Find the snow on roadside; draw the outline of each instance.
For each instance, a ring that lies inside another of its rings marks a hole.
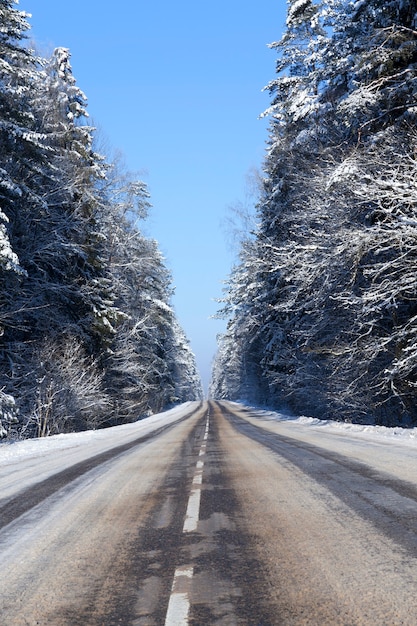
[[[386,427],[382,426],[355,424],[332,420],[323,420],[306,416],[293,416],[275,411],[255,408],[246,405],[253,415],[264,420],[279,421],[308,428],[320,429],[328,433],[343,434],[370,441],[377,443],[392,443],[417,448],[417,428]]]
[[[0,466],[5,465],[33,457],[41,457],[59,451],[80,447],[92,447],[103,450],[122,443],[124,438],[129,439],[138,436],[143,436],[151,432],[163,424],[172,423],[184,416],[187,408],[197,404],[193,402],[188,402],[165,412],[157,414],[132,423],[102,429],[55,435],[43,438],[36,438],[19,441],[9,441],[5,440],[0,442]]]
[[[151,432],[163,424],[173,422],[181,418],[188,407],[193,407],[196,403],[188,402],[163,413],[157,414],[139,421],[119,426],[103,429],[56,435],[46,438],[31,439],[19,441],[0,441],[0,466],[17,463],[23,459],[42,457],[64,450],[68,450],[72,448],[91,448],[98,452],[120,444],[137,436],[143,436]],[[391,428],[387,427],[346,423],[303,416],[292,416],[275,411],[256,408],[245,405],[251,412],[253,416],[266,421],[283,422],[296,428],[311,429],[328,433],[342,434],[370,442],[395,444],[417,448],[417,428],[408,429],[397,427]],[[232,403],[238,408],[244,403]]]

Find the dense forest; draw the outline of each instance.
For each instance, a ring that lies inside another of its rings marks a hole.
[[[417,425],[417,2],[404,0],[322,0],[289,0],[284,35],[270,47],[277,52],[276,75],[267,87],[271,95],[269,136],[254,230],[243,237],[238,261],[231,274],[220,313],[228,320],[227,331],[221,336],[212,376],[211,395],[332,419],[389,425]]]
[[[125,423],[183,401],[201,399],[202,391],[194,357],[170,303],[172,292],[171,277],[155,242],[141,234],[140,225],[149,208],[149,195],[144,183],[136,180],[121,166],[97,153],[95,129],[88,123],[85,96],[77,86],[71,68],[69,51],[63,48],[55,50],[51,58],[45,60],[27,45],[28,15],[15,8],[13,0],[1,0],[0,5],[0,421],[0,436],[38,436]]]

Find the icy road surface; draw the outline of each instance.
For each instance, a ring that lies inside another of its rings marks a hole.
[[[190,403],[169,412],[120,428],[0,445],[0,623],[8,626],[143,625],[323,625],[416,625],[417,621],[417,443],[416,430],[386,429],[325,423],[307,418],[290,419],[275,413],[254,410],[232,403]]]

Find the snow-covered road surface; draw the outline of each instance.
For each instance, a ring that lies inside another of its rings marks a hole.
[[[417,617],[417,433],[325,424],[305,418],[291,419],[272,413],[251,410],[232,403],[192,403],[132,425],[101,431],[0,446],[0,516],[4,515],[0,539],[0,623],[9,626],[32,625],[71,626],[208,624],[416,625]],[[40,494],[33,502],[27,496],[38,490]]]

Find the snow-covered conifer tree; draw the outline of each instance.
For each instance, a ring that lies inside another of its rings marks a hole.
[[[288,3],[287,31],[275,47],[280,53],[277,78],[268,85],[273,95],[269,148],[266,156],[264,185],[258,206],[259,224],[250,271],[257,286],[257,295],[229,291],[235,306],[218,359],[236,367],[233,377],[226,364],[222,375],[216,362],[216,378],[236,380],[244,370],[241,363],[248,363],[250,341],[248,333],[241,336],[235,332],[245,326],[245,319],[257,320],[255,335],[259,344],[260,361],[257,385],[250,385],[248,399],[258,403],[257,391],[262,387],[266,402],[276,406],[284,405],[322,417],[355,420],[377,420],[383,423],[415,421],[414,396],[415,365],[413,347],[415,286],[410,274],[414,265],[414,200],[410,176],[415,152],[416,3],[329,0],[320,4],[304,1]],[[226,382],[222,397],[236,393]]]

